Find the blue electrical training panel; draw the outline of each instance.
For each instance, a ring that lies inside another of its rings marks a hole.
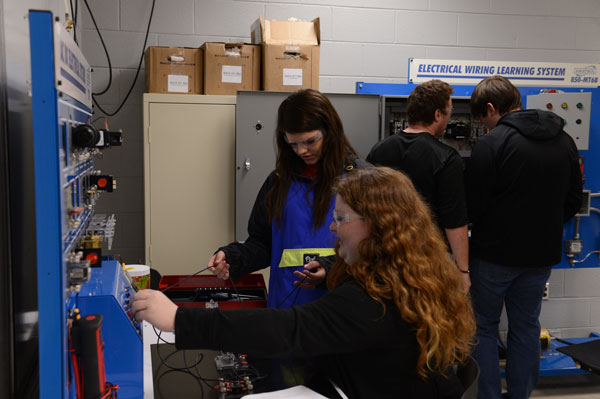
[[[49,11],[29,11],[32,88],[33,136],[38,303],[40,399],[74,399],[78,396],[73,369],[70,334],[74,319],[79,315],[103,314],[102,336],[106,376],[106,381],[119,386],[118,398],[143,398],[142,349],[142,338],[139,324],[131,317],[129,310],[131,298],[134,294],[131,281],[116,260],[101,260],[100,250],[101,244],[93,234],[101,222],[95,214],[95,203],[101,191],[113,191],[112,177],[103,177],[101,184],[99,172],[94,169],[94,158],[101,153],[99,149],[120,144],[120,133],[113,137],[109,131],[98,132],[90,128],[89,133],[99,134],[98,141],[90,145],[75,144],[73,132],[91,126],[92,110],[91,68],[74,41]]]
[[[549,109],[566,120],[565,130],[572,135],[577,144],[584,171],[584,188],[588,205],[582,207],[581,215],[574,218],[565,225],[563,236],[565,246],[561,262],[553,268],[600,267],[600,88],[546,87],[529,87],[517,86],[521,94],[524,107],[529,109],[528,103],[534,104],[536,108]],[[384,119],[391,114],[386,108],[386,101],[394,107],[394,99],[405,100],[417,84],[393,84],[356,82],[356,94],[377,94],[382,96],[382,138],[390,134],[389,121]],[[472,125],[474,129],[480,129],[478,121],[468,120],[468,100],[476,86],[453,85],[454,90],[453,99],[454,111],[452,117],[463,111],[466,123]],[[462,156],[468,156],[468,151],[461,151],[461,140],[452,142]],[[583,128],[590,126],[580,135],[580,124]],[[569,117],[570,113],[582,116]],[[569,131],[570,128],[579,128],[579,130]]]

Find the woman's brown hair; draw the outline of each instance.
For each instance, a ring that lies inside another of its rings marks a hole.
[[[313,225],[316,229],[324,223],[328,212],[333,194],[331,190],[337,177],[344,172],[344,166],[350,166],[357,153],[346,138],[341,120],[335,109],[327,97],[316,90],[308,89],[295,92],[286,98],[281,104],[278,110],[275,138],[277,149],[276,171],[277,177],[274,184],[267,194],[266,205],[270,220],[274,219],[280,224],[282,212],[290,185],[291,181],[300,174],[305,165],[304,161],[299,157],[285,140],[285,133],[292,134],[320,130],[323,136],[322,154],[317,164],[318,168],[316,176],[312,179],[313,201],[312,207],[313,219]]]
[[[463,292],[460,271],[450,258],[440,232],[432,219],[431,212],[415,189],[409,178],[400,172],[387,168],[371,168],[356,171],[339,180],[336,186],[336,192],[347,205],[361,215],[369,230],[369,234],[359,245],[359,260],[349,266],[340,257],[328,276],[327,282],[330,289],[350,278],[359,283],[372,298],[383,305],[383,313],[387,311],[383,300],[392,300],[399,311],[403,320],[415,326],[417,340],[421,350],[417,365],[417,372],[424,377],[431,371],[444,373],[455,361],[464,361],[470,351],[470,345],[475,329],[474,316],[469,299]]]

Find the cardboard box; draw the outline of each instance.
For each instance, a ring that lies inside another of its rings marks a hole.
[[[251,32],[252,42],[262,45],[262,90],[277,91],[293,91],[303,88],[312,88],[318,90],[319,86],[320,42],[320,21],[318,17],[312,22],[264,20],[260,17],[252,26]]]
[[[240,43],[221,43],[207,42],[202,45],[203,69],[203,78],[204,94],[235,95],[238,90],[260,90],[260,73],[261,57],[260,46],[256,45]]]
[[[200,49],[196,48],[168,47],[162,47],[152,46],[145,51],[146,92],[153,93],[199,94],[202,94],[202,64],[201,59],[202,53]]]

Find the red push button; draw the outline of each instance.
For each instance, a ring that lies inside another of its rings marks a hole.
[[[94,253],[91,253],[87,255],[85,259],[91,262],[90,263],[91,265],[96,264],[98,260],[98,256]]]

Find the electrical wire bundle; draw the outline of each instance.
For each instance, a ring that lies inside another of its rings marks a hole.
[[[111,59],[102,35],[96,21],[93,13],[89,5],[87,0],[83,1],[90,15],[92,21],[97,32],[106,56],[109,72],[109,79],[105,88],[98,92],[93,92],[92,95],[93,102],[100,111],[107,116],[114,116],[121,110],[128,99],[134,88],[139,75],[144,57],[144,51],[146,47],[153,15],[156,0],[153,0],[147,27],[143,46],[136,71],[136,73],[132,83],[123,100],[114,112],[108,112],[99,105],[97,97],[106,93],[110,88],[112,84],[112,66]],[[74,35],[74,39],[77,43],[76,36],[76,18],[78,6],[78,1],[75,0],[75,8],[73,8],[73,0],[70,0],[71,4],[71,12],[73,16]]]
[[[161,352],[159,343],[162,343],[173,346],[173,344],[165,340],[161,337],[162,331],[157,331],[154,325],[152,328],[157,336],[156,351],[158,357],[161,363],[157,370],[157,374],[163,366],[168,369],[157,377],[156,385],[160,396],[160,389],[161,381],[164,376],[173,373],[181,373],[193,377],[198,383],[201,389],[203,399],[204,395],[204,387],[207,386],[211,389],[216,389],[219,387],[214,385],[220,381],[219,379],[211,379],[205,378],[200,374],[199,366],[205,355],[201,353],[196,355],[193,363],[186,357],[186,350],[175,350],[165,356]],[[236,364],[226,372],[227,378],[242,380],[248,376],[253,383],[267,377],[250,365],[245,365],[242,367]],[[197,275],[209,269],[209,266],[193,274],[188,276],[161,290],[163,293],[168,290]],[[178,353],[182,353],[183,359],[184,367],[179,367],[167,362]],[[229,280],[242,307],[244,307],[243,296],[240,295],[230,274]],[[277,307],[287,300],[295,291],[299,290],[299,286],[296,286]],[[294,303],[295,303],[298,293],[297,291]],[[305,277],[301,283],[307,278]]]
[[[156,352],[161,363],[157,370],[157,374],[163,366],[168,369],[156,378],[156,385],[159,395],[161,395],[160,388],[162,379],[166,375],[173,373],[181,373],[185,375],[189,375],[197,381],[201,390],[201,397],[204,398],[204,387],[207,386],[211,389],[219,389],[219,385],[212,385],[220,382],[218,379],[207,379],[202,376],[199,369],[199,364],[204,360],[204,354],[201,353],[196,355],[193,363],[189,364],[190,362],[186,355],[186,350],[175,350],[165,356],[160,349],[161,343],[173,346],[174,344],[168,342],[161,337],[162,331],[157,331],[153,325],[152,327],[157,337],[156,348]],[[250,365],[245,365],[242,369],[237,364],[227,370],[228,378],[242,380],[248,376],[253,383],[267,377],[266,375],[261,375],[260,372]],[[176,282],[161,290],[163,293],[168,290],[197,275],[209,269],[211,267],[206,267]],[[278,308],[295,292],[296,294],[291,306],[295,303],[300,291],[300,285],[296,285],[276,307]],[[180,352],[183,358],[184,367],[179,367],[169,363],[168,360]],[[230,273],[229,279],[242,308],[244,308],[243,298],[239,293]],[[301,285],[308,277],[307,275],[300,282]]]

